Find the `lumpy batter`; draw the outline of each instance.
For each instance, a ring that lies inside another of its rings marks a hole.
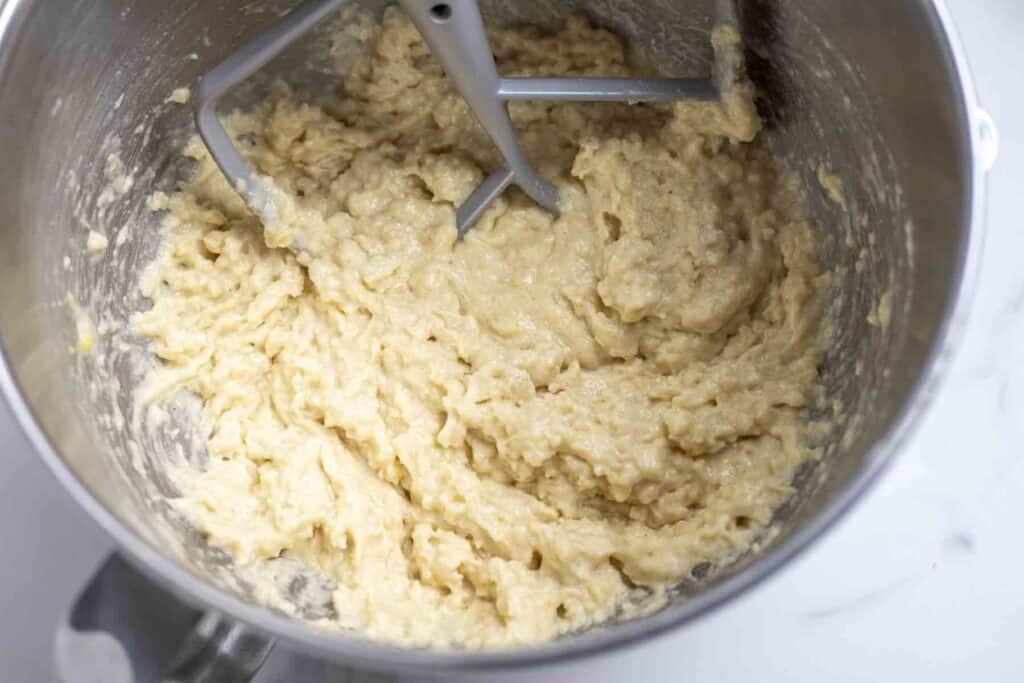
[[[152,202],[168,211],[162,252],[142,284],[154,306],[133,322],[163,362],[149,386],[193,392],[202,399],[209,463],[185,484],[180,507],[207,536],[244,564],[287,555],[333,581],[334,622],[377,638],[436,647],[496,647],[542,641],[607,619],[638,593],[656,593],[705,562],[723,562],[745,549],[789,494],[794,469],[815,455],[804,410],[815,388],[821,348],[820,302],[825,282],[818,268],[816,239],[799,192],[755,136],[759,128],[749,83],[739,80],[723,104],[653,105],[513,102],[511,114],[534,167],[559,184],[565,211],[553,216],[516,191],[507,192],[462,240],[457,242],[453,209],[498,162],[495,152],[407,19],[393,11],[365,35],[365,53],[344,77],[344,96],[323,105],[304,102],[282,84],[256,109],[228,121],[250,161],[278,187],[289,208],[265,234],[197,141],[187,150],[199,169],[181,192]],[[574,18],[555,36],[529,30],[497,31],[492,38],[499,68],[505,75],[630,75],[624,48],[618,38]],[[737,37],[722,31],[714,37],[719,48]],[[307,251],[286,250],[301,234]]]

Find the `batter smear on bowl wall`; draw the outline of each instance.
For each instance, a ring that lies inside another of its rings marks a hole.
[[[807,409],[815,392],[825,341],[821,302],[829,280],[819,267],[816,234],[798,187],[760,140],[752,86],[744,79],[723,102],[665,104],[512,102],[511,115],[532,165],[560,188],[563,210],[555,217],[514,189],[502,196],[461,241],[456,239],[454,208],[501,160],[409,21],[393,9],[377,24],[360,23],[365,51],[344,76],[343,94],[330,103],[305,101],[281,83],[256,108],[228,116],[227,125],[251,164],[287,196],[293,210],[270,231],[247,209],[197,140],[184,151],[198,163],[194,177],[174,196],[154,196],[151,206],[165,211],[162,250],[141,284],[153,307],[132,320],[162,362],[145,385],[149,399],[190,391],[201,398],[208,463],[183,478],[179,510],[240,564],[267,565],[286,557],[323,575],[332,592],[333,614],[323,622],[389,641],[432,647],[494,648],[542,641],[601,622],[641,597],[649,606],[698,564],[725,562],[747,548],[790,494],[794,470],[817,455]],[[555,35],[532,29],[498,30],[490,36],[499,70],[506,75],[633,76],[620,39],[576,17]],[[285,249],[299,234],[317,249],[297,255]]]

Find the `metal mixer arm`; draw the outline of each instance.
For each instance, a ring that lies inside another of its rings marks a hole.
[[[715,78],[502,78],[498,74],[477,0],[398,0],[501,153],[505,166],[492,172],[456,210],[456,222],[460,238],[507,187],[515,183],[544,208],[557,212],[559,204],[558,190],[534,171],[520,146],[506,107],[509,100],[533,99],[587,101],[644,101],[713,100],[721,96]],[[318,20],[350,0],[309,0],[202,78],[198,89],[196,121],[200,134],[220,168],[248,203],[262,218],[272,207],[267,193],[222,126],[216,113],[216,103],[222,95],[257,71],[292,42],[311,29]],[[736,23],[732,0],[717,0],[715,22]]]

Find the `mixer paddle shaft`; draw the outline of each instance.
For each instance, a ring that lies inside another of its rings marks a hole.
[[[712,101],[721,97],[721,82],[737,65],[719,63],[723,58],[718,54],[711,77],[702,78],[502,78],[498,73],[477,0],[398,0],[502,156],[504,166],[493,171],[456,209],[456,224],[460,238],[510,185],[515,184],[543,208],[557,213],[559,206],[558,190],[534,171],[518,141],[508,110],[509,100],[616,101],[643,102],[690,100]],[[196,124],[216,163],[254,211],[265,220],[274,210],[265,187],[231,140],[216,114],[216,102],[228,91],[263,66],[327,14],[351,0],[309,0],[207,74],[201,81],[197,93]],[[734,0],[715,0],[715,23],[736,23]]]

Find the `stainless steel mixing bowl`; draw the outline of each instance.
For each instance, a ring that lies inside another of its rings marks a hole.
[[[799,473],[798,494],[777,516],[775,531],[756,551],[727,566],[682,580],[670,605],[652,615],[567,637],[542,646],[497,653],[420,651],[367,642],[356,635],[319,630],[253,603],[250,587],[227,558],[176,517],[167,501],[176,491],[165,470],[180,446],[202,438],[178,418],[136,432],[131,394],[148,364],[145,348],[124,329],[130,313],[147,306],[136,290],[140,272],[153,256],[159,239],[144,199],[153,189],[169,189],[188,169],[176,152],[192,130],[190,110],[163,102],[173,88],[191,84],[295,1],[237,2],[206,0],[6,0],[0,11],[0,218],[2,386],[25,431],[65,488],[118,542],[126,558],[188,600],[211,608],[314,655],[359,666],[426,671],[521,665],[586,654],[642,639],[678,626],[756,583],[817,537],[869,484],[898,450],[935,390],[964,310],[964,288],[978,248],[983,180],[985,118],[977,109],[963,59],[943,8],[927,0],[864,2],[753,0],[739,3],[750,71],[759,87],[769,142],[802,178],[822,231],[822,259],[838,276],[830,308],[836,336],[823,365],[824,406],[843,405],[844,420],[826,446],[823,461]],[[707,70],[708,3],[677,0],[521,0],[484,3],[499,22],[556,23],[566,11],[581,10],[625,35],[667,73],[695,75]],[[335,82],[316,58],[324,30],[269,68],[314,88]],[[69,293],[86,307],[101,329],[95,349],[88,357],[70,353],[75,331],[65,301]],[[814,177],[820,163],[841,173],[849,212],[826,200]],[[116,155],[134,176],[128,192],[111,191],[109,155]],[[102,257],[89,257],[83,247],[90,226],[108,234],[112,245]],[[871,326],[867,316],[886,291],[892,295],[891,325]],[[326,608],[309,597],[310,579],[292,586],[293,599],[314,615]],[[237,103],[258,95],[265,78],[238,92]]]

